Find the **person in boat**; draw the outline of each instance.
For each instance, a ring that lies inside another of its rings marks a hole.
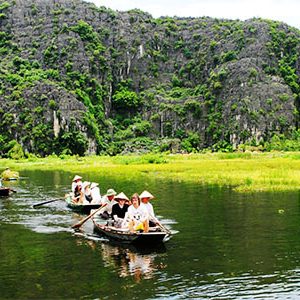
[[[121,227],[126,213],[128,209],[129,205],[125,204],[125,201],[130,199],[122,192],[117,195],[116,195],[114,200],[118,202],[112,206],[112,215],[114,222],[114,226],[118,228],[120,228]]]
[[[140,206],[140,200],[139,195],[136,193],[132,195],[131,199],[132,205],[130,206],[129,207],[122,224],[122,228],[127,227],[132,232],[137,231],[141,231],[148,232],[149,230],[149,225],[148,214],[146,210]]]
[[[101,197],[100,190],[98,186],[98,183],[92,182],[90,187],[92,199],[91,203],[96,204],[100,204],[101,202]]]
[[[139,197],[140,197],[141,202],[140,206],[147,211],[149,219],[149,226],[152,227],[156,226],[156,225],[158,222],[157,218],[155,217],[154,210],[152,205],[149,201],[155,198],[154,197],[154,196],[146,190],[142,192]]]
[[[92,199],[92,196],[90,186],[91,183],[87,181],[84,181],[82,185],[81,195],[80,198],[80,202],[83,204],[87,204],[91,203]]]
[[[112,206],[117,203],[114,199],[116,195],[117,194],[115,190],[111,188],[112,189],[108,189],[106,195],[103,196],[101,200],[101,204],[104,205],[105,203],[105,205],[97,214],[97,215],[106,220],[110,218],[112,213]]]
[[[73,194],[73,198],[72,196],[74,202],[78,202],[81,195],[82,183],[82,177],[76,174],[72,181],[71,190]]]
[[[125,204],[129,205],[128,206],[132,205],[131,199],[127,199],[126,201],[125,199]]]

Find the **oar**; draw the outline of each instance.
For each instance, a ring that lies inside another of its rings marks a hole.
[[[62,199],[52,199],[54,200],[50,200],[39,203],[33,205],[33,208],[35,208],[42,205],[53,202],[61,200]]]
[[[10,188],[9,189],[10,191],[14,193],[17,193],[17,191]]]
[[[151,215],[149,216],[152,218],[153,218],[158,226],[170,235],[172,234],[171,231],[164,226],[159,222],[157,218]]]
[[[106,203],[102,204],[101,206],[88,216],[82,220],[78,223],[73,225],[72,226],[73,229],[81,227],[82,225],[94,215],[101,209],[108,204]]]

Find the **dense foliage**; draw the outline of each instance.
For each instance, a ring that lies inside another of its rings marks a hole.
[[[164,18],[154,19],[146,13],[136,10],[120,13],[85,2],[61,1],[27,1],[25,6],[14,0],[0,1],[0,156],[18,158],[32,155],[45,156],[51,154],[64,155],[71,154],[106,153],[112,155],[131,152],[172,152],[229,151],[253,149],[260,150],[300,150],[299,139],[300,71],[299,67],[300,35],[298,30],[281,23],[269,20],[253,19],[245,22],[204,18]]]

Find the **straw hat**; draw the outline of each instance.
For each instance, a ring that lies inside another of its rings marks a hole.
[[[86,181],[84,181],[82,185],[82,189],[84,189],[90,185],[90,182]]]
[[[106,195],[109,196],[116,195],[117,194],[114,189],[108,189]]]
[[[144,198],[148,198],[153,199],[154,197],[152,194],[145,190],[145,191],[142,192],[139,197],[140,197],[140,199]]]
[[[98,186],[98,183],[92,182],[91,185],[90,189],[91,188],[92,189],[97,186]]]
[[[121,199],[128,200],[129,200],[127,196],[122,192],[120,193],[119,194],[115,196],[115,200]]]
[[[77,175],[76,174],[72,181],[74,182],[75,181],[80,180],[83,178],[81,176]]]

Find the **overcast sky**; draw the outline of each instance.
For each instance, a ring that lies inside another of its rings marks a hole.
[[[108,7],[114,10],[123,11],[138,8],[149,13],[156,18],[161,16],[196,17],[208,16],[217,18],[236,19],[245,20],[254,17],[259,17],[278,21],[282,21],[290,25],[300,29],[300,0],[85,0],[85,1],[95,3],[98,7],[103,6]]]

